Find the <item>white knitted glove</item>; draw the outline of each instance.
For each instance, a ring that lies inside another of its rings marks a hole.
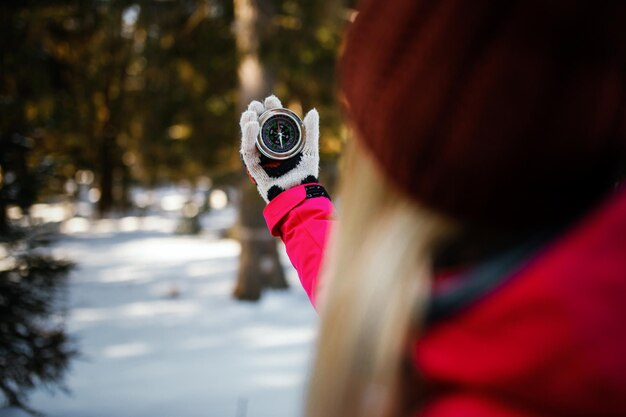
[[[259,192],[263,199],[268,202],[284,191],[297,185],[318,182],[319,168],[319,115],[315,109],[310,110],[303,120],[305,133],[305,144],[302,152],[291,158],[280,161],[273,160],[260,153],[256,146],[256,141],[260,127],[257,119],[265,110],[283,107],[280,101],[276,96],[272,95],[265,99],[264,104],[254,100],[249,104],[248,109],[242,113],[240,123],[242,134],[241,148],[240,152],[247,170],[250,176],[256,184]]]

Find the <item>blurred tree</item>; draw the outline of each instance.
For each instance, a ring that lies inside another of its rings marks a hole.
[[[64,330],[59,300],[66,291],[66,277],[73,264],[43,254],[39,247],[48,240],[38,227],[13,225],[6,215],[6,209],[10,204],[26,213],[35,200],[40,186],[49,180],[50,168],[46,163],[31,170],[26,163],[27,155],[31,149],[32,141],[16,133],[2,133],[0,139],[0,207],[3,211],[0,226],[0,392],[9,406],[16,406],[33,413],[26,404],[27,393],[37,386],[62,386],[62,379],[72,357],[76,354]]]
[[[39,178],[31,173],[26,162],[26,155],[31,146],[31,140],[16,133],[6,133],[0,132],[0,242],[3,236],[9,236],[11,229],[7,215],[9,204],[17,207],[25,212],[33,203],[36,197],[36,185]]]
[[[260,58],[269,74],[272,74],[273,91],[282,99],[284,104],[301,113],[315,106],[321,114],[320,139],[321,162],[332,171],[345,143],[346,133],[338,100],[338,86],[336,76],[336,66],[344,30],[347,23],[351,17],[354,0],[259,0],[262,16],[271,23],[260,26]],[[327,178],[332,183],[335,178]]]
[[[322,115],[321,138],[321,154],[325,173],[324,184],[334,183],[336,161],[346,138],[336,97],[335,68],[342,32],[348,16],[346,1],[340,0],[305,1],[283,0],[234,0],[235,12],[235,31],[239,55],[240,111],[253,99],[261,99],[272,92],[279,96],[285,105],[303,115],[303,110],[316,106]],[[238,277],[234,292],[236,298],[250,300],[260,299],[262,287],[285,288],[287,284],[281,267],[276,249],[276,242],[267,232],[262,213],[263,204],[254,187],[246,180],[242,188],[242,198],[239,220],[240,240],[242,248]]]
[[[72,357],[76,355],[62,324],[58,320],[58,301],[66,290],[66,275],[72,267],[71,263],[35,253],[31,246],[28,251],[17,249],[27,241],[23,238],[11,240],[8,246],[6,241],[3,246],[10,248],[9,255],[2,257],[2,263],[11,265],[0,269],[0,365],[0,390],[8,406],[15,406],[31,412],[26,403],[26,398],[29,391],[39,386],[62,386],[62,380]]]
[[[4,4],[2,50],[3,73],[0,88],[0,105],[3,111],[1,130],[23,131],[36,140],[36,146],[31,159],[54,158],[66,179],[71,179],[79,169],[94,171],[100,196],[98,204],[101,214],[124,207],[127,187],[132,180],[152,185],[165,181],[192,180],[202,175],[231,169],[237,162],[233,145],[236,138],[236,124],[225,120],[235,120],[236,76],[236,53],[230,28],[232,21],[232,3],[225,0],[189,0],[172,2],[119,0],[115,1],[85,0],[81,1],[9,2]]]
[[[241,246],[241,252],[237,280],[233,294],[236,299],[254,301],[259,300],[263,287],[284,288],[288,287],[278,254],[275,240],[266,230],[262,214],[263,202],[257,194],[256,187],[246,178],[242,180],[241,203],[239,212],[238,235]],[[258,21],[259,13],[257,5],[253,0],[234,0],[235,24],[235,33],[239,57],[239,110],[243,111],[251,100],[261,98],[269,94],[269,85],[258,55],[259,41],[258,28],[262,22]]]

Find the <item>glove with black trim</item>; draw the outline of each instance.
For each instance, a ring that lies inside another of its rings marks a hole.
[[[241,148],[240,152],[247,170],[251,178],[255,183],[262,198],[268,202],[284,191],[298,185],[318,182],[319,168],[319,116],[317,110],[313,109],[308,112],[303,121],[304,125],[305,143],[302,152],[288,159],[280,161],[271,159],[260,153],[256,146],[256,140],[260,129],[258,118],[263,112],[269,109],[282,108],[280,100],[272,94],[264,100],[264,104],[258,101],[252,101],[249,105],[247,110],[242,113],[240,124],[242,133]]]

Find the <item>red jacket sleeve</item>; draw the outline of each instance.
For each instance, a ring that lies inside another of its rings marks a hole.
[[[328,235],[332,221],[331,217],[334,210],[332,202],[326,197],[307,198],[307,185],[298,186],[285,191],[272,200],[265,208],[264,215],[268,226],[273,236],[279,236],[285,244],[288,255],[299,276],[302,285],[313,305],[316,306],[317,297],[318,279]]]

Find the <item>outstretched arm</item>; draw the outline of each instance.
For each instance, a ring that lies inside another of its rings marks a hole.
[[[241,155],[249,175],[256,185],[262,198],[268,203],[264,215],[272,235],[281,237],[286,247],[290,260],[297,271],[301,282],[312,303],[316,306],[317,298],[318,278],[330,227],[333,206],[327,193],[318,182],[319,166],[319,116],[315,109],[309,111],[303,121],[304,125],[305,142],[302,152],[289,159],[280,161],[273,160],[260,153],[255,143],[260,129],[258,118],[265,110],[281,108],[283,104],[274,96],[270,96],[262,103],[254,100],[242,115],[240,124],[242,132]]]
[[[294,187],[282,193],[268,204],[264,211],[265,218],[272,235],[281,237],[286,247],[287,253],[293,265],[297,271],[302,285],[313,305],[317,307],[317,298],[319,283],[319,274],[331,225],[334,208],[324,189],[318,184],[307,184]]]

